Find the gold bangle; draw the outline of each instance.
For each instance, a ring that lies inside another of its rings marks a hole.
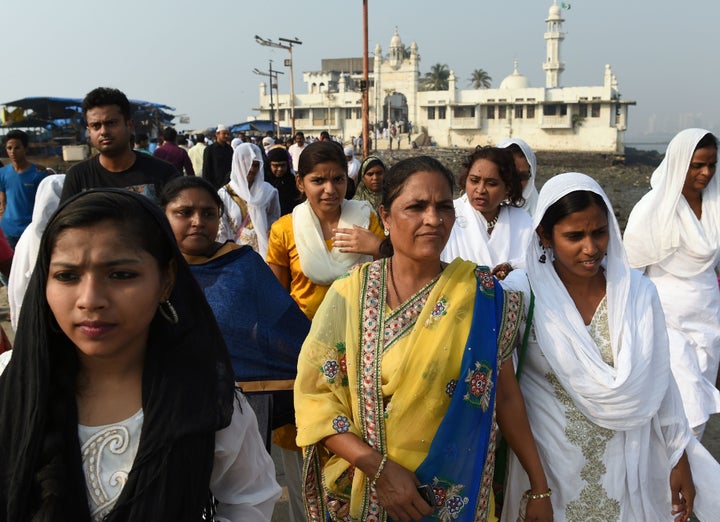
[[[376,484],[376,483],[380,477],[382,472],[383,471],[388,459],[388,455],[383,455],[382,459],[380,463],[377,471],[370,483],[371,487],[375,488]]]
[[[528,500],[537,500],[541,499],[550,498],[553,492],[552,489],[549,488],[546,492],[533,494],[530,489],[524,492],[523,497]]]

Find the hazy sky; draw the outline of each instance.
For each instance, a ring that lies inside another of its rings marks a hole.
[[[253,68],[266,69],[270,58],[280,68],[288,52],[260,46],[254,42],[254,34],[275,40],[279,37],[298,38],[304,43],[295,49],[296,94],[305,93],[301,71],[320,70],[320,59],[362,56],[362,0],[253,1],[239,0],[170,1],[3,0],[1,29],[5,60],[0,87],[0,103],[28,96],[82,97],[95,86],[114,86],[131,97],[175,106],[177,115],[188,115],[192,122],[179,128],[197,128],[245,121],[258,104],[258,85],[263,79],[252,72]],[[622,97],[638,102],[630,109],[628,138],[633,139],[652,130],[673,133],[688,125],[720,130],[720,67],[718,63],[720,4],[717,0],[569,0],[572,9],[564,11],[566,37],[561,51],[566,67],[561,79],[563,85],[602,85],[604,66],[608,62],[617,76]],[[420,70],[425,74],[434,63],[446,63],[459,78],[458,87],[467,88],[471,70],[482,67],[492,75],[494,88],[512,71],[515,58],[533,86],[544,86],[545,20],[552,0],[369,0],[369,47],[371,54],[379,41],[385,54],[396,25],[404,43],[417,42],[421,58]],[[280,92],[289,92],[288,69],[280,79]]]

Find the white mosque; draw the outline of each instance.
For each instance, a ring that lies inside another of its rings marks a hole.
[[[562,10],[556,0],[549,9],[544,36],[546,43],[545,86],[533,88],[526,77],[520,73],[516,60],[513,72],[503,80],[498,88],[459,90],[454,73],[450,72],[448,89],[440,91],[420,91],[420,56],[415,41],[407,49],[396,31],[391,40],[388,54],[384,55],[378,43],[370,62],[369,102],[371,123],[381,127],[386,122],[398,122],[398,129],[406,133],[409,121],[413,137],[425,131],[434,143],[443,147],[473,147],[477,145],[492,145],[507,137],[523,137],[535,150],[584,151],[623,154],[628,108],[634,101],[621,99],[617,80],[609,65],[605,66],[602,85],[569,87],[562,86],[561,75],[565,67],[561,59],[561,45],[564,39]],[[362,133],[361,58],[323,59],[321,71],[302,73],[308,93],[295,95],[295,129],[317,136],[323,130],[347,140]],[[276,94],[273,101],[277,121],[284,126],[291,125],[290,94]],[[260,85],[260,118],[270,119],[270,96],[265,83]]]

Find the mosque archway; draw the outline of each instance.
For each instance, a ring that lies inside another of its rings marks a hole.
[[[408,124],[408,116],[409,112],[407,98],[404,94],[393,91],[387,93],[384,99],[383,108],[383,117],[381,122],[379,122],[381,128],[389,128],[392,124],[396,124],[398,132],[405,132]]]

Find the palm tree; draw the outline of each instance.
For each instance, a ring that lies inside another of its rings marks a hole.
[[[484,69],[480,68],[481,69],[476,69],[471,73],[470,84],[474,89],[486,89],[491,87],[492,78]]]
[[[430,71],[423,76],[420,81],[420,89],[426,91],[442,91],[448,89],[448,79],[450,75],[450,71],[447,65],[438,63],[430,67]]]

